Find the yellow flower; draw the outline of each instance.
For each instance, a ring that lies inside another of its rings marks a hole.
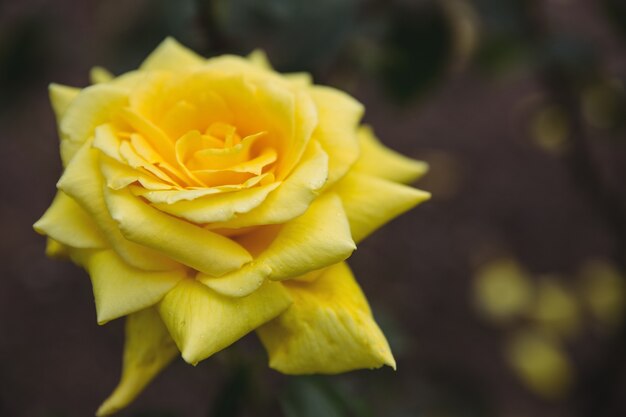
[[[313,85],[306,74],[281,75],[273,71],[260,52],[245,58],[226,56],[205,60],[168,38],[146,59],[139,69],[114,78],[100,68],[91,72],[95,84],[82,90],[53,84],[50,88],[51,101],[58,120],[63,171],[53,204],[33,227],[48,238],[48,254],[68,256],[91,276],[99,324],[127,315],[123,371],[120,384],[99,409],[98,415],[108,415],[127,405],[180,351],[184,360],[194,365],[256,329],[269,354],[271,367],[288,374],[331,373],[396,364],[384,336],[372,318],[368,304],[344,260],[350,256],[358,242],[383,224],[429,197],[428,193],[402,185],[424,174],[427,165],[392,152],[375,139],[370,129],[359,125],[363,107],[351,97],[332,88]]]

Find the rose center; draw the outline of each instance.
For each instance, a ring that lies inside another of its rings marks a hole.
[[[267,137],[267,132],[263,131],[241,137],[233,125],[221,122],[214,122],[203,132],[196,130],[190,131],[177,140],[175,147],[177,160],[194,179],[206,186],[213,186],[242,184],[250,186],[258,183],[272,173],[274,163],[277,158],[277,151],[263,140]]]

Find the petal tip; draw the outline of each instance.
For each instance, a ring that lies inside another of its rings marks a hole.
[[[95,417],[103,417],[111,415],[117,412],[123,408],[120,405],[116,403],[114,396],[111,396],[101,404],[95,413]]]
[[[199,362],[206,358],[201,358],[198,354],[197,349],[192,348],[188,345],[189,346],[184,346],[182,350],[181,351],[181,357],[182,357],[184,361],[193,366],[197,366]]]
[[[383,365],[386,365],[390,367],[395,371],[397,371],[397,364],[395,360],[395,359],[391,353],[392,352],[387,352],[387,353],[384,360]]]

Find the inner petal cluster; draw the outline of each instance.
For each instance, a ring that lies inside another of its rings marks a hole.
[[[240,77],[229,77],[218,74],[204,74],[186,74],[175,77],[170,74],[154,74],[137,85],[129,97],[129,105],[119,111],[114,128],[117,144],[116,159],[158,181],[163,186],[146,188],[170,190],[191,190],[210,189],[216,193],[271,184],[280,176],[284,177],[288,168],[301,154],[308,140],[311,130],[307,129],[304,136],[298,129],[296,96],[292,92],[278,85],[256,84]],[[145,186],[148,181],[139,181],[139,186]],[[266,92],[271,88],[272,94]]]

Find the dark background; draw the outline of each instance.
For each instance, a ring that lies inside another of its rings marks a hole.
[[[5,0],[0,3],[0,315],[0,417],[89,417],[117,383],[121,364],[123,321],[97,326],[88,275],[71,264],[44,258],[44,241],[30,227],[51,202],[60,170],[55,122],[46,96],[49,82],[85,87],[91,66],[101,65],[118,74],[134,68],[168,34],[205,56],[264,48],[278,71],[311,71],[316,82],[344,89],[366,104],[366,119],[386,144],[408,155],[429,162],[432,171],[417,185],[433,193],[433,199],[388,225],[361,244],[350,262],[395,352],[399,370],[361,371],[335,377],[285,377],[267,368],[265,353],[254,336],[192,368],[178,359],[120,417],[286,416],[291,417],[461,417],[626,416],[626,338],[624,272],[626,265],[626,93],[626,4],[619,0],[414,0],[301,0],[135,1]]]

